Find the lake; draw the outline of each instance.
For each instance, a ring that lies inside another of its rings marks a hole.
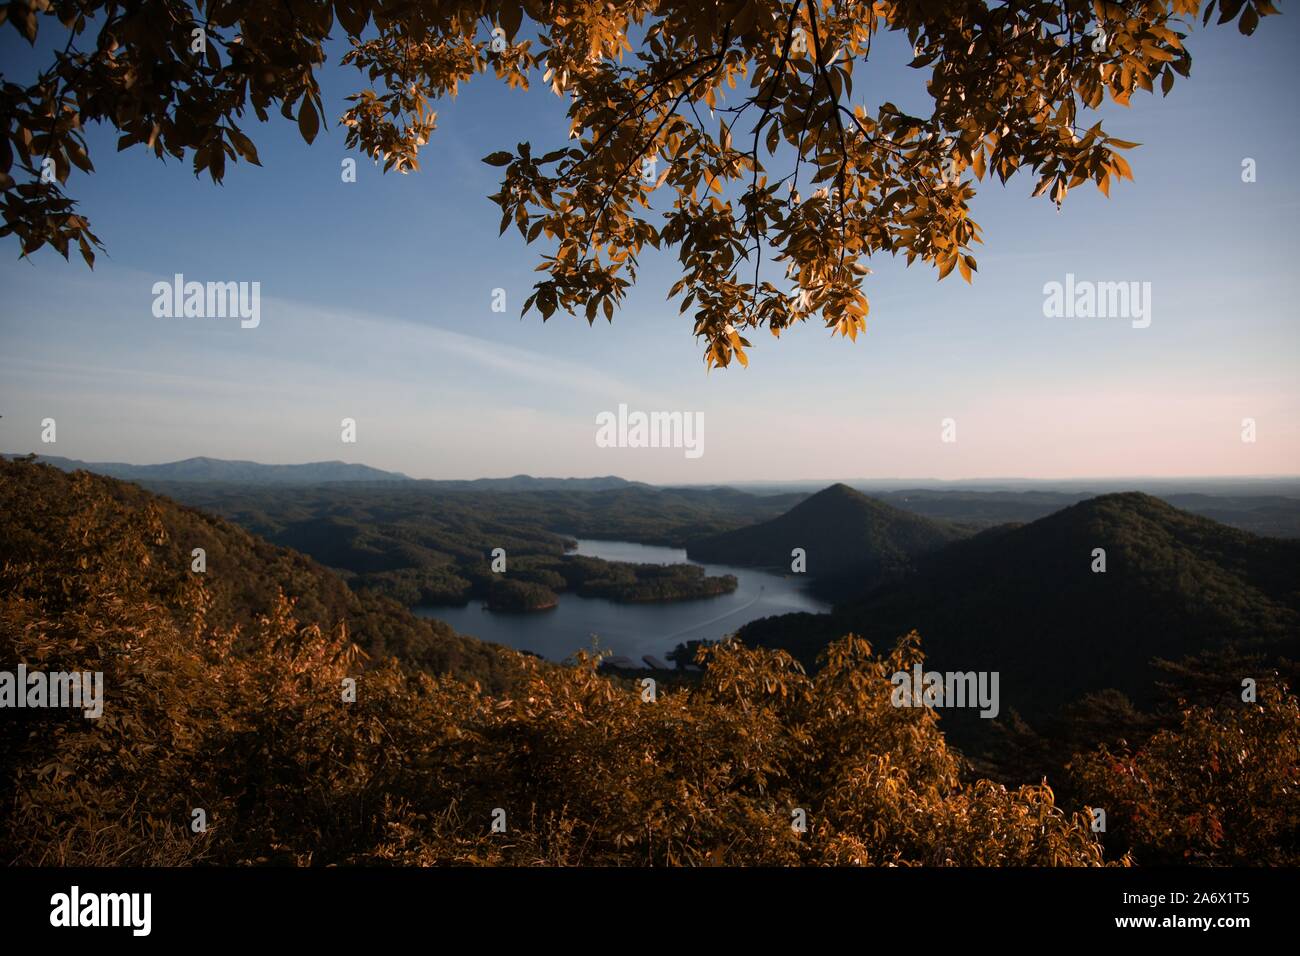
[[[733,575],[739,580],[737,590],[726,595],[688,601],[622,604],[599,598],[583,598],[571,593],[561,593],[556,608],[528,613],[495,613],[484,609],[477,600],[464,607],[416,607],[412,611],[419,616],[440,619],[462,634],[532,652],[553,661],[561,661],[579,649],[590,649],[594,634],[601,648],[629,658],[640,667],[642,654],[651,654],[663,660],[678,643],[695,639],[716,639],[726,636],[753,619],[792,612],[828,612],[830,606],[806,593],[806,580],[746,568],[702,564],[708,576]],[[690,563],[684,550],[625,542],[578,539],[577,554],[613,561],[653,564]]]

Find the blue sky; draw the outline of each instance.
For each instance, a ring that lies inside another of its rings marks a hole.
[[[561,144],[563,104],[541,86],[520,95],[485,75],[439,106],[439,126],[414,175],[389,175],[357,156],[357,183],[341,182],[344,130],[328,125],[310,148],[284,120],[250,127],[264,166],[230,166],[221,188],[136,149],[117,154],[112,130],[90,130],[94,176],[74,172],[69,188],[108,247],[93,272],[46,249],[25,261],[8,239],[0,265],[0,450],[146,463],[202,455],[276,462],[345,459],[431,478],[615,474],[655,482],[862,477],[973,478],[1300,474],[1300,320],[1297,316],[1297,62],[1300,34],[1294,17],[1268,17],[1252,39],[1225,28],[1196,29],[1189,41],[1194,67],[1168,98],[1137,96],[1132,109],[1105,108],[1109,134],[1145,144],[1127,154],[1136,176],[1103,196],[1089,185],[1072,192],[1062,211],[1030,194],[1030,179],[982,183],[972,209],[985,238],[974,286],[887,258],[871,261],[869,331],[851,344],[811,324],[776,339],[757,332],[750,366],[706,373],[690,324],[664,296],[675,276],[670,256],[647,255],[639,284],[613,323],[518,315],[540,253],[511,233],[498,238],[497,171],[478,160],[527,139],[540,151]],[[152,284],[179,272],[189,279],[261,282],[262,324],[154,318]],[[689,459],[678,449],[609,449],[595,445],[595,416],[624,402],[633,409],[703,412],[704,455]],[[1068,273],[1087,280],[1151,282],[1152,323],[1136,330],[1124,319],[1045,319],[1042,287]],[[885,98],[919,109],[922,74],[902,68],[908,53],[901,41],[878,46],[854,96],[873,110]],[[326,105],[337,116],[362,78],[350,69],[330,68],[323,78]],[[0,30],[0,63],[19,76],[33,60],[11,27]],[[343,416],[359,423],[355,446],[339,441]],[[40,444],[40,421],[58,421],[57,444]],[[507,289],[508,313],[491,311],[492,289]],[[1242,158],[1257,160],[1257,182],[1241,182]],[[1241,420],[1257,421],[1257,442],[1241,442]],[[956,420],[957,442],[939,441],[944,418]]]

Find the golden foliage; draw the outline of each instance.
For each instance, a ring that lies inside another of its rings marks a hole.
[[[484,160],[505,170],[498,194],[502,226],[551,244],[525,309],[613,319],[647,246],[676,250],[682,275],[669,292],[691,309],[708,365],[747,364],[744,329],[766,326],[773,335],[813,317],[851,340],[866,328],[865,261],[879,252],[932,263],[942,280],[955,269],[970,283],[980,228],[968,216],[974,181],[1028,171],[1054,203],[1086,181],[1108,194],[1112,181],[1132,177],[1121,151],[1139,145],[1109,136],[1086,115],[1108,99],[1127,106],[1136,91],[1167,93],[1191,65],[1184,32],[1199,14],[1208,23],[1217,0],[1075,0],[1012,4],[943,0],[907,4],[890,0],[622,0],[604,3],[479,0],[424,4],[379,0],[291,0],[282,4],[219,0],[151,4],[149,13],[103,0],[67,0],[11,4],[0,12],[33,45],[40,29],[63,28],[50,64],[30,86],[7,82],[0,91],[0,179],[5,235],[16,234],[24,255],[48,243],[66,257],[74,241],[89,264],[99,243],[62,189],[72,167],[92,172],[82,129],[95,120],[120,130],[119,149],[142,144],[157,156],[192,157],[194,170],[221,182],[228,161],[260,163],[255,145],[239,127],[249,106],[262,122],[277,107],[309,143],[316,138],[324,110],[317,78],[336,22],[350,44],[341,62],[356,68],[370,85],[349,97],[346,143],[399,172],[414,170],[437,125],[432,104],[489,71],[512,89],[528,89],[534,73],[568,104],[568,146],[536,155],[528,142]],[[894,104],[852,105],[853,86],[878,42],[905,42],[933,104],[926,115],[912,115]],[[1219,20],[1249,34],[1277,8],[1268,0],[1221,0]],[[785,269],[782,283],[762,275],[764,250]],[[54,182],[40,176],[43,156],[54,161]],[[667,186],[660,222],[651,193]]]
[[[1113,753],[1103,745],[1096,753],[1076,757],[1072,769],[1080,788],[1108,813],[1108,842],[1130,849],[1138,862],[1147,864],[1212,863],[1222,865],[1297,865],[1300,861],[1300,701],[1283,686],[1271,681],[1260,682],[1258,702],[1216,707],[1187,706],[1177,730],[1162,730],[1136,750]]]

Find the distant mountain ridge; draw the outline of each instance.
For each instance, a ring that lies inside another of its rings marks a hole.
[[[403,474],[337,460],[298,464],[266,464],[250,461],[195,457],[167,463],[140,465],[116,462],[89,462],[55,456],[37,455],[37,461],[68,471],[83,470],[121,480],[155,482],[218,482],[260,484],[312,484],[347,481],[410,481],[409,477]],[[13,459],[23,456],[8,454],[4,458]]]
[[[506,478],[483,478],[468,480],[420,480],[421,485],[432,486],[440,491],[480,491],[503,492],[555,491],[602,491],[633,487],[649,488],[653,486],[615,476],[580,478],[537,477],[521,474]]]
[[[200,456],[167,463],[141,465],[119,462],[90,462],[58,456],[36,455],[36,461],[67,471],[83,470],[121,480],[151,483],[182,482],[202,482],[261,485],[308,485],[341,482],[416,482],[440,491],[493,492],[560,491],[600,491],[623,488],[651,486],[610,475],[586,478],[535,477],[525,474],[502,478],[484,478],[461,480],[414,479],[402,473],[339,460],[294,464],[267,464],[244,460],[229,460]],[[3,458],[11,460],[26,456],[4,453]]]
[[[942,519],[977,528],[1012,522],[1030,522],[1080,502],[1108,492],[1030,490],[1026,491],[967,491],[927,488],[913,488],[907,490],[872,493],[877,499],[905,510],[931,518]],[[1188,511],[1243,530],[1276,537],[1300,538],[1300,497],[1261,493],[1241,494],[1170,493],[1151,488],[1142,488],[1146,492],[1181,510]]]
[[[691,542],[686,550],[690,559],[713,563],[791,569],[793,549],[802,548],[807,556],[806,572],[825,590],[829,581],[832,590],[861,589],[867,579],[904,571],[918,558],[968,534],[958,526],[895,508],[842,484],[835,484],[804,500],[785,513],[768,521]]]

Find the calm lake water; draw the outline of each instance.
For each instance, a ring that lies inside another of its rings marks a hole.
[[[707,575],[734,574],[738,580],[737,590],[727,595],[688,601],[622,604],[598,598],[583,598],[570,593],[560,593],[557,608],[522,614],[492,613],[475,600],[465,607],[417,607],[412,610],[419,616],[441,619],[461,633],[560,661],[581,649],[590,649],[594,634],[601,648],[629,658],[640,667],[642,654],[651,654],[661,659],[680,642],[695,639],[718,639],[735,631],[745,623],[758,618],[797,611],[826,612],[830,606],[806,593],[804,580],[743,568],[704,564]],[[661,564],[689,563],[684,550],[622,542],[579,539],[576,553],[612,561]]]

